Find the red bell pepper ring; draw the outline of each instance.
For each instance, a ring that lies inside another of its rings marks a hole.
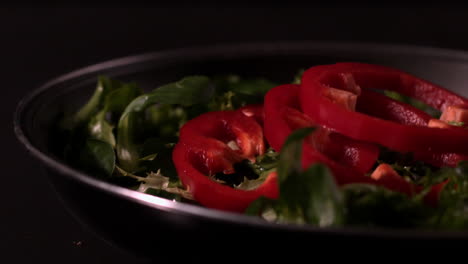
[[[264,102],[265,121],[264,124],[264,132],[268,142],[275,150],[280,151],[281,147],[288,136],[293,130],[303,127],[316,125],[311,119],[299,110],[299,101],[297,96],[300,88],[298,85],[290,84],[276,87],[272,89],[266,94]],[[356,170],[362,173],[368,172],[374,164],[380,151],[376,145],[352,140],[339,134],[331,132],[328,129],[319,127],[309,139],[314,149],[331,159],[346,166],[352,167]]]
[[[242,113],[238,111],[217,111],[213,112],[208,112],[196,117],[185,124],[180,130],[179,141],[197,141],[208,138],[211,139],[215,139],[226,144],[234,142],[237,149],[233,151],[246,158],[252,160],[257,155],[263,154],[265,150],[265,146],[263,138],[263,131],[261,126],[252,118],[246,116]]]
[[[357,106],[357,110],[365,114],[406,125],[423,126],[427,126],[432,117],[425,112],[412,106],[392,99],[388,97],[372,91],[367,90],[363,90],[359,98],[359,102]],[[454,167],[462,160],[468,160],[468,156],[454,153],[438,153],[423,151],[414,152],[414,158],[425,162],[437,167],[441,167],[445,166]],[[453,127],[445,123],[447,127],[451,128]]]
[[[299,98],[301,108],[312,120],[353,139],[376,143],[401,152],[431,151],[441,153],[453,153],[468,154],[468,134],[466,130],[461,128],[440,129],[423,126],[408,125],[371,116],[366,114],[348,110],[334,103],[323,95],[329,87],[345,90],[349,89],[342,75],[352,75],[359,86],[364,90],[381,89],[395,91],[417,99],[437,109],[442,110],[451,105],[468,105],[468,100],[441,87],[398,70],[386,67],[359,63],[339,63],[332,65],[314,66],[303,73]]]
[[[271,173],[259,187],[253,190],[246,190],[236,189],[222,184],[208,177],[218,172],[233,173],[233,164],[244,159],[252,159],[257,155],[264,154],[264,143],[262,129],[254,119],[246,116],[239,111],[220,111],[205,113],[189,121],[181,128],[179,140],[173,151],[173,160],[180,179],[193,195],[194,199],[206,207],[229,211],[243,212],[251,202],[262,196],[274,199],[278,198],[279,192],[277,182],[276,173]],[[235,146],[229,145],[235,142]]]

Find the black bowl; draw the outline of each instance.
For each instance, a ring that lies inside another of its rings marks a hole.
[[[178,259],[195,257],[183,252],[217,252],[233,258],[243,258],[245,252],[269,249],[268,254],[259,254],[261,259],[277,258],[286,246],[304,245],[301,239],[317,253],[324,253],[329,248],[381,248],[383,243],[390,243],[394,248],[407,249],[461,245],[468,240],[468,232],[405,230],[340,228],[336,229],[321,229],[310,226],[301,226],[267,223],[257,218],[218,211],[187,204],[178,203],[112,185],[85,174],[65,164],[60,155],[61,146],[56,134],[57,121],[63,113],[75,109],[85,101],[93,91],[98,75],[103,74],[127,81],[137,81],[144,89],[150,89],[158,85],[173,81],[190,74],[203,74],[236,73],[246,76],[264,76],[282,83],[290,82],[297,70],[319,64],[325,64],[343,61],[355,61],[380,64],[395,67],[429,80],[467,96],[468,90],[465,86],[468,82],[468,53],[423,47],[346,43],[303,42],[299,43],[258,43],[183,49],[157,52],[118,59],[83,68],[52,80],[29,94],[18,105],[14,122],[15,133],[22,144],[45,167],[48,178],[71,213],[82,223],[113,244],[141,255],[156,259],[173,252]],[[296,251],[295,256],[307,255],[309,251]]]

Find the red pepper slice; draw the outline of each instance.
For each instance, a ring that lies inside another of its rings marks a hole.
[[[223,210],[240,212],[244,211],[251,202],[262,196],[274,199],[278,197],[279,193],[276,177],[276,173],[271,173],[267,178],[264,183],[254,190],[245,190],[237,189],[224,185],[208,177],[218,172],[233,173],[233,164],[244,159],[252,159],[257,155],[264,154],[264,143],[262,129],[254,119],[246,116],[239,111],[220,111],[205,113],[189,121],[181,128],[179,141],[173,151],[173,160],[180,179],[185,186],[191,191],[196,201],[207,207]]]
[[[407,125],[348,110],[332,102],[323,95],[325,91],[331,87],[345,90],[350,89],[345,85],[343,75],[351,74],[359,86],[364,90],[380,89],[395,91],[416,98],[437,109],[442,110],[451,105],[468,105],[468,100],[441,87],[398,70],[386,67],[359,63],[340,63],[333,65],[327,65],[312,67],[303,74],[299,98],[302,110],[316,122],[354,139],[376,143],[401,152],[409,152],[426,151],[468,154],[468,134],[465,129],[457,128],[441,129],[424,126]]]
[[[279,151],[289,134],[294,130],[302,127],[311,126],[315,124],[311,119],[299,110],[299,101],[297,96],[300,88],[298,85],[291,84],[276,87],[272,89],[266,94],[264,102],[265,115],[264,130],[265,136],[270,144],[275,150]],[[380,151],[376,145],[353,140],[336,133],[331,132],[325,128],[320,128],[310,137],[310,142],[315,150],[337,162],[353,168],[362,173],[368,172],[374,164]]]
[[[356,109],[359,112],[385,120],[392,121],[405,125],[426,126],[432,117],[425,112],[407,104],[397,101],[386,96],[369,90],[362,90],[362,92],[358,98]]]
[[[358,100],[357,111],[383,119],[397,122],[406,125],[427,126],[432,117],[426,113],[412,106],[392,99],[388,97],[372,91],[367,90],[363,90]],[[468,160],[468,156],[454,153],[437,153],[424,151],[414,152],[415,159],[423,161],[437,167],[441,167],[445,166],[454,167],[462,160]]]

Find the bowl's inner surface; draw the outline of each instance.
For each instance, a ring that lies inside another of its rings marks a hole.
[[[468,82],[468,61],[441,53],[418,53],[418,49],[401,49],[389,47],[374,48],[370,49],[365,46],[350,50],[346,45],[336,46],[330,48],[324,45],[296,48],[282,48],[265,50],[263,46],[256,45],[250,48],[239,49],[194,51],[182,53],[175,53],[169,56],[141,56],[139,60],[133,60],[128,64],[112,64],[65,79],[48,87],[29,101],[22,114],[21,126],[26,136],[34,147],[58,160],[62,160],[63,145],[56,132],[59,119],[65,114],[75,110],[89,99],[95,88],[98,75],[106,75],[124,81],[134,81],[147,91],[151,90],[159,85],[178,80],[182,77],[194,74],[211,75],[231,73],[238,74],[245,77],[265,77],[280,83],[289,83],[298,71],[315,65],[349,61],[372,63],[394,67],[408,72],[443,86],[468,97],[468,90],[465,86]]]

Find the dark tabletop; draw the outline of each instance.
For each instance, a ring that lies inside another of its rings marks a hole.
[[[2,151],[2,179],[0,187],[0,262],[5,263],[116,263],[146,263],[146,261],[107,244],[74,220],[60,203],[37,163],[20,146],[15,138],[11,124],[14,109],[21,97],[44,82],[53,77],[83,66],[117,57],[170,48],[245,41],[312,40],[348,40],[390,43],[412,44],[468,50],[468,8],[459,5],[453,6],[431,4],[423,8],[386,5],[382,7],[317,5],[272,5],[266,8],[259,4],[250,7],[239,5],[203,5],[196,7],[187,4],[156,6],[141,5],[112,8],[104,5],[82,8],[77,6],[34,8],[23,6],[6,6],[0,9],[0,30],[1,108],[1,121],[4,125],[0,132]]]

